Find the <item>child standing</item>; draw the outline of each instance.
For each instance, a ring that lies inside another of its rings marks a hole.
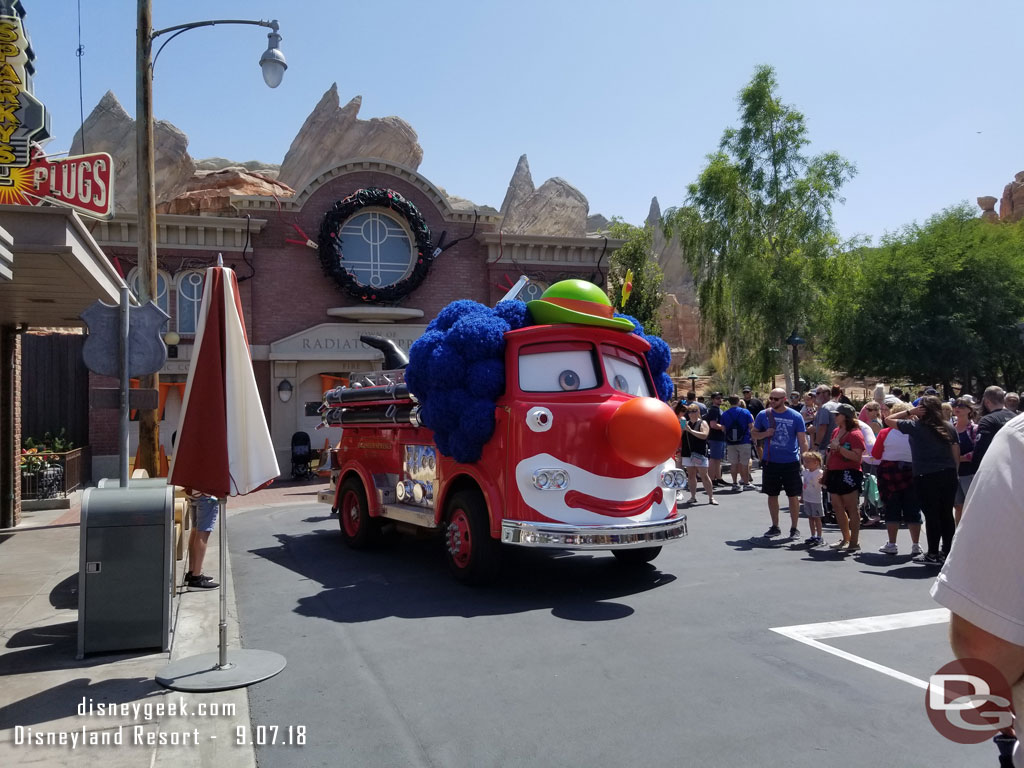
[[[815,451],[807,451],[802,454],[803,466],[803,487],[802,502],[804,511],[808,519],[811,535],[805,542],[809,548],[823,545],[823,531],[822,526],[823,510],[821,488],[823,475],[821,454]]]

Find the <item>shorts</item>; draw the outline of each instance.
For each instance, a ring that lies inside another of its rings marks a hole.
[[[924,523],[923,515],[917,500],[915,491],[912,486],[904,490],[896,493],[884,502],[884,513],[885,523],[895,525],[902,523],[909,525],[920,525]]]
[[[213,532],[217,520],[219,509],[219,502],[217,498],[209,496],[201,496],[194,504],[195,513],[194,517],[196,529],[201,532]]]
[[[829,470],[827,475],[826,488],[830,494],[843,496],[853,493],[858,493],[862,490],[863,474],[861,470],[840,469],[842,470]]]
[[[713,460],[721,460],[725,458],[726,446],[726,441],[712,441],[708,440],[708,445],[710,457]]]
[[[962,506],[965,502],[967,493],[975,475],[958,476],[958,482],[954,504],[957,506]]]
[[[688,457],[681,457],[681,463],[682,467],[688,467],[705,468],[709,466],[708,456],[697,454],[692,454]]]
[[[727,445],[726,453],[730,464],[741,465],[745,466],[750,462],[751,452],[751,444],[746,443],[735,444]]]
[[[823,518],[823,508],[822,504],[805,501],[803,501],[802,506],[805,516],[809,518]]]
[[[799,461],[781,463],[769,461],[763,465],[762,478],[762,492],[769,496],[778,497],[784,489],[788,498],[800,497],[802,493],[802,467]]]

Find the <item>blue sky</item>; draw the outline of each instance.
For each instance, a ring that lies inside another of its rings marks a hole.
[[[777,0],[580,2],[565,0],[468,1],[265,0],[153,0],[155,28],[214,18],[279,19],[289,69],[279,89],[265,88],[256,62],[266,45],[265,29],[243,26],[206,28],[185,33],[166,46],[155,71],[155,117],[169,121],[189,135],[191,156],[281,162],[304,119],[334,81],[343,102],[362,94],[361,118],[398,115],[413,125],[425,155],[419,171],[453,194],[498,208],[520,154],[527,154],[535,184],[560,175],[588,197],[591,212],[642,222],[655,195],[664,209],[679,204],[727,126],[738,124],[736,97],[761,62],[775,66],[783,100],[804,112],[815,152],[835,150],[857,165],[859,175],[842,190],[847,202],[834,210],[841,236],[880,235],[979,195],[999,195],[1024,164],[1024,48],[1020,47],[1024,2],[997,0],[981,5],[939,0],[839,3]],[[23,0],[37,59],[36,94],[52,113],[52,152],[67,150],[79,122],[78,3],[74,0]],[[109,89],[134,116],[136,3],[132,0],[80,0],[84,110],[86,115]]]

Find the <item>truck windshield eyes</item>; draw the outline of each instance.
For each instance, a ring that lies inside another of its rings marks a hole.
[[[643,396],[651,396],[650,390],[644,370],[638,360],[627,359],[624,352],[617,350],[614,354],[604,350],[602,355],[609,379],[616,390],[632,395]]]
[[[580,383],[580,377],[575,371],[566,369],[559,374],[559,384],[562,390],[569,391],[574,391],[579,389]]]
[[[519,364],[519,381],[520,389],[525,392],[552,392],[586,390],[597,387],[599,379],[593,354],[586,350],[562,350],[547,352],[525,353],[520,355]]]

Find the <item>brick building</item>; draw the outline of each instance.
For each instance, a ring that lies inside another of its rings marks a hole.
[[[536,296],[551,282],[573,276],[603,284],[610,256],[621,242],[598,237],[573,238],[501,233],[502,216],[494,210],[455,209],[441,190],[416,171],[379,159],[353,159],[323,172],[291,197],[233,197],[230,210],[216,215],[157,215],[159,276],[158,302],[171,316],[168,339],[173,355],[161,371],[161,445],[170,456],[189,364],[205,267],[215,264],[218,254],[237,271],[256,376],[282,471],[288,474],[292,434],[305,430],[315,449],[338,438],[335,430],[313,431],[320,419],[315,413],[324,389],[346,380],[350,372],[381,367],[382,353],[359,342],[360,334],[371,333],[391,337],[406,350],[440,309],[452,300],[466,298],[493,305],[522,274],[530,276]],[[336,204],[361,189],[395,191],[421,215],[430,235],[415,231],[406,213],[376,205],[358,206],[334,222],[344,246],[342,262],[359,283],[370,287],[366,300],[344,288],[321,267],[318,250],[305,244],[307,237],[316,242],[325,219]],[[121,267],[133,288],[137,271],[136,216],[124,214],[94,225],[93,235],[110,259]],[[94,477],[116,476],[116,413],[92,410],[89,421]],[[417,269],[417,253],[428,239],[427,253],[442,247],[419,285],[396,297],[375,297],[374,287],[387,293]],[[91,387],[115,385],[93,375]],[[134,422],[129,449],[136,450]]]

